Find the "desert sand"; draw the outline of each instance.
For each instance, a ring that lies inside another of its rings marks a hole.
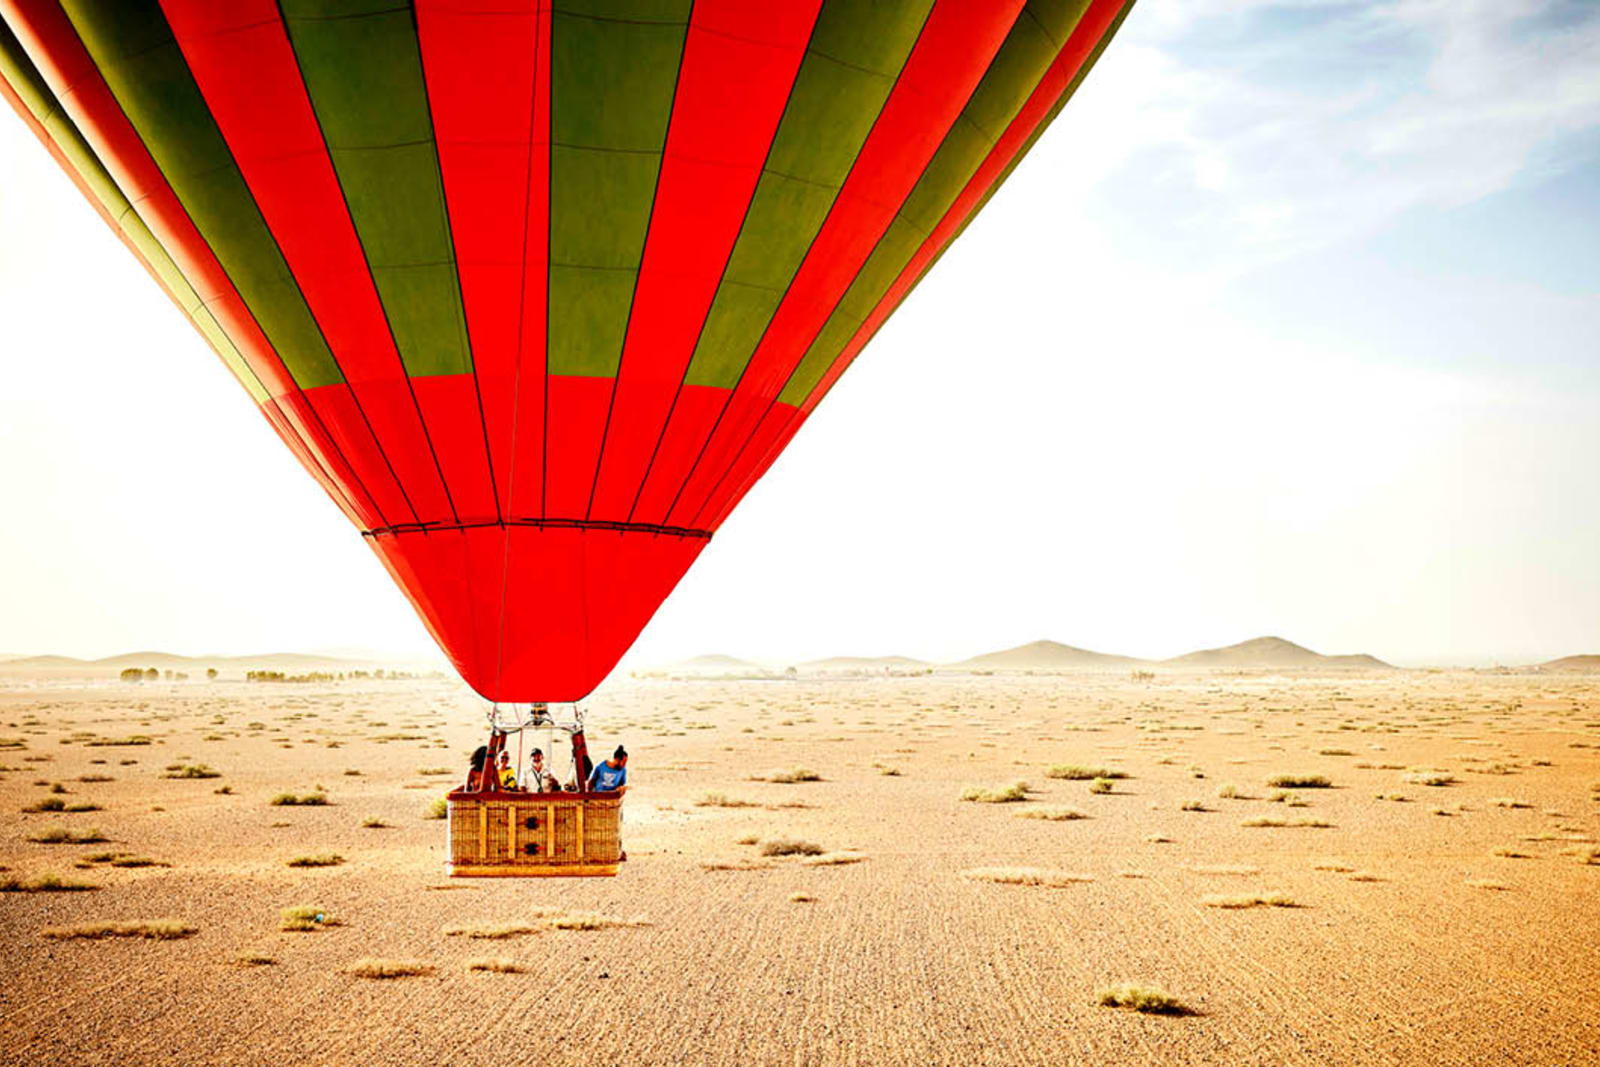
[[[625,741],[632,755],[624,829],[629,860],[614,880],[446,879],[444,823],[424,817],[482,739],[483,703],[454,681],[101,683],[7,676],[0,694],[0,872],[25,889],[50,872],[93,891],[0,893],[0,1060],[16,1063],[161,1064],[1589,1064],[1600,1060],[1600,676],[1475,672],[1190,673],[614,683],[584,704],[595,750]],[[1098,1004],[1097,991],[1125,982],[1161,986],[1191,1012],[1150,1016]],[[52,938],[90,923],[168,919],[194,931],[180,938]],[[414,961],[422,974],[377,980],[352,973],[360,959]],[[280,931],[282,910],[303,905],[325,916],[308,931]],[[1047,776],[1055,764],[1125,773],[1104,783]],[[812,844],[826,858],[761,854],[774,839]],[[322,792],[326,806],[273,806],[273,796]],[[32,843],[57,827],[104,843]],[[1280,775],[1328,779],[1328,788],[1274,788]],[[468,970],[478,958],[511,959],[522,973]],[[294,869],[291,858],[333,853],[340,865]],[[962,801],[964,791],[1008,791],[1018,802]],[[52,798],[96,811],[23,812]],[[755,781],[798,769],[821,781]],[[164,777],[199,764],[219,777]]]

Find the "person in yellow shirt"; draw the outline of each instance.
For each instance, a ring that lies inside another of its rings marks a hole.
[[[499,778],[501,789],[515,790],[517,786],[515,770],[509,765],[509,754],[502,751],[499,758]]]

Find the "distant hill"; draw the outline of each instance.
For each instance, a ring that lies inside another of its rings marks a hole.
[[[1537,669],[1544,671],[1553,671],[1583,673],[1600,673],[1600,654],[1583,654],[1565,657],[1539,664]]]
[[[1391,665],[1367,654],[1337,655],[1323,655],[1280,637],[1266,636],[1219,648],[1202,650],[1162,661],[1162,666],[1218,668],[1355,668],[1392,669]]]
[[[720,654],[709,654],[696,657],[673,665],[678,668],[696,670],[764,670],[759,664],[728,655]]]
[[[305,672],[343,670],[373,665],[371,661],[341,659],[327,656],[283,652],[238,656],[185,656],[154,651],[140,651],[90,660],[57,655],[26,656],[0,661],[0,671],[19,673],[34,671],[58,674],[77,674],[96,675],[129,667],[163,670],[202,671],[209,667],[238,669],[273,669]]]
[[[1047,640],[1041,640],[1006,650],[981,655],[950,665],[957,669],[1025,670],[1058,670],[1120,668],[1139,665],[1147,662],[1135,658],[1096,652]]]

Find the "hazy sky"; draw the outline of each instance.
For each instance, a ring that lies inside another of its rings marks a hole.
[[[712,650],[781,661],[844,653],[956,658],[1045,636],[1101,650],[1160,657],[1273,632],[1326,652],[1367,651],[1398,662],[1517,663],[1600,648],[1600,4],[1472,0],[1361,3],[1142,0],[1086,85],[992,204],[895,316],[703,555],[624,662],[653,663]],[[0,112],[0,501],[0,653],[234,652],[341,647],[431,649],[425,631],[358,536],[276,439],[245,394],[9,111]]]

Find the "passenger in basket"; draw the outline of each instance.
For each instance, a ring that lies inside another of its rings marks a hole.
[[[549,773],[543,762],[543,754],[541,749],[535,748],[531,756],[530,777],[530,787],[536,791],[547,793],[560,791],[560,786],[553,774]]]
[[[628,755],[624,747],[619,745],[615,750],[611,759],[597,765],[589,778],[588,787],[592,792],[615,792],[619,797],[626,792],[626,766]]]
[[[503,750],[499,756],[499,780],[501,788],[507,790],[517,790],[517,784],[515,770],[509,765],[509,754]]]
[[[482,789],[483,783],[483,773],[488,751],[487,746],[480,746],[471,754],[466,786],[467,791],[478,791]]]

